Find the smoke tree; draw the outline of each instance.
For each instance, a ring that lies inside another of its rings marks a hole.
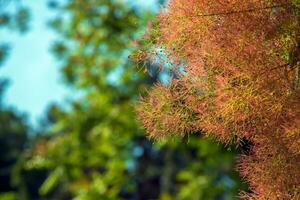
[[[178,134],[182,136],[202,130],[205,135],[227,144],[243,145],[245,141],[252,144],[250,148],[241,155],[238,166],[240,172],[251,185],[251,193],[241,192],[240,197],[246,199],[300,199],[300,61],[300,25],[300,0],[171,0],[168,5],[156,19],[142,41],[140,51],[132,57],[138,60],[151,59],[155,64],[160,63],[162,68],[171,69],[176,75],[167,85],[157,84],[140,102],[137,107],[140,117],[148,131],[149,137],[157,139],[172,137]]]

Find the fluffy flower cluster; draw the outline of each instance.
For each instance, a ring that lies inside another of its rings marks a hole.
[[[241,197],[248,199],[300,199],[300,48],[300,2],[295,0],[171,0],[168,6],[158,17],[154,32],[146,37],[149,45],[143,53],[153,59],[155,49],[167,49],[173,60],[177,60],[184,64],[184,73],[178,72],[177,78],[172,80],[168,86],[157,85],[150,91],[148,96],[141,100],[137,108],[140,117],[148,131],[150,137],[158,139],[178,134],[182,135],[202,131],[222,142],[239,144],[246,139],[253,143],[251,150],[245,155],[241,155],[239,166],[240,172],[250,182],[252,194],[241,193]]]

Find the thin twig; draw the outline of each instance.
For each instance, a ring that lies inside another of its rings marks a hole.
[[[280,69],[280,68],[289,66],[289,65],[287,62],[286,64],[280,65],[273,68],[267,70],[261,73],[261,75],[271,71],[273,70]]]
[[[225,16],[227,15],[238,14],[252,12],[271,9],[277,8],[281,8],[287,6],[287,4],[282,4],[280,5],[276,5],[264,7],[259,8],[255,8],[243,10],[234,11],[224,12],[214,13],[204,14],[194,15],[198,17],[202,17],[219,16],[223,16],[221,15]]]

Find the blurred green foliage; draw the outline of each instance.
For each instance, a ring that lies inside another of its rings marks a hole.
[[[25,123],[24,116],[18,113],[14,110],[10,108],[4,107],[2,100],[4,90],[7,85],[7,81],[1,79],[0,82],[0,145],[1,149],[0,160],[0,200],[12,200],[17,199],[17,195],[18,187],[13,183],[15,167],[22,152],[25,148],[25,146],[27,139],[28,128]]]
[[[18,164],[22,154],[26,147],[27,141],[29,140],[28,136],[29,128],[27,125],[25,115],[20,113],[14,109],[5,105],[3,101],[4,93],[8,85],[9,81],[1,77],[0,80],[0,146],[1,150],[0,159],[0,200],[16,200],[22,197],[18,182],[18,178],[22,178],[18,172]],[[0,0],[0,29],[1,33],[5,29],[22,33],[27,32],[29,16],[29,10],[20,3],[20,2],[12,0]],[[7,57],[10,49],[10,45],[5,37],[0,37],[0,68]]]
[[[57,31],[58,35],[57,41],[52,46],[53,53],[62,65],[62,74],[67,85],[80,93],[80,96],[70,102],[67,107],[53,106],[48,110],[48,120],[38,136],[19,157],[16,167],[16,185],[19,189],[20,193],[3,193],[0,199],[68,199],[85,200],[108,199],[141,199],[145,200],[156,199],[166,200],[171,199],[188,200],[235,199],[238,190],[244,187],[233,168],[236,152],[227,150],[207,139],[199,137],[200,133],[196,133],[188,138],[176,139],[155,144],[148,140],[136,119],[134,105],[140,94],[159,79],[159,72],[155,71],[148,62],[147,67],[154,72],[152,77],[149,77],[132,63],[127,57],[135,50],[135,40],[142,35],[148,22],[154,15],[153,11],[116,0],[71,0],[64,3],[52,1],[48,4],[57,15],[49,24]],[[4,134],[11,135],[6,130]],[[28,180],[37,181],[33,183]]]
[[[28,31],[29,28],[30,14],[29,8],[24,5],[20,1],[16,0],[0,0],[0,31],[4,31],[2,30],[6,29],[9,31],[15,31],[20,33],[24,33]],[[10,44],[7,42],[5,36],[4,38],[0,38],[0,65],[4,62],[7,57],[8,53],[10,49]]]

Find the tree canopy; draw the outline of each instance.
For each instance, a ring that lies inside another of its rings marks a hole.
[[[134,57],[139,60],[150,59],[155,63],[160,64],[160,68],[175,71],[176,75],[167,86],[160,84],[156,85],[145,98],[141,100],[137,108],[140,117],[148,131],[149,137],[158,139],[173,137],[177,134],[182,136],[201,131],[207,136],[227,144],[242,145],[246,142],[251,143],[251,147],[241,155],[238,166],[240,173],[249,181],[252,192],[248,194],[241,193],[241,197],[247,199],[299,199],[300,195],[300,76],[299,48],[300,40],[300,5],[298,0],[230,0],[226,1],[204,0],[171,0],[166,8],[154,22],[152,28],[140,43],[140,51],[136,53]]]

